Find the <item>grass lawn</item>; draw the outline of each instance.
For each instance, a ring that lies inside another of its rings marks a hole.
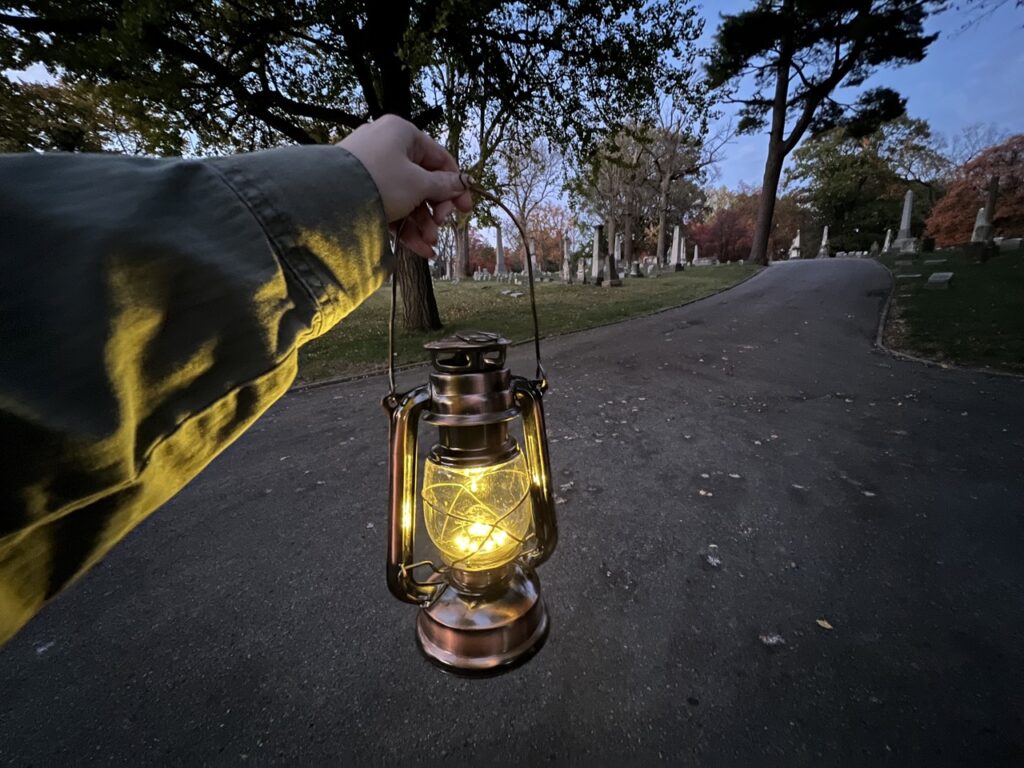
[[[885,333],[885,344],[891,348],[918,356],[959,365],[978,366],[1024,373],[1024,250],[1004,251],[982,264],[966,251],[952,250],[919,255],[912,266],[895,267],[896,256],[886,256],[880,260],[897,274],[922,274],[921,278],[896,279],[895,292]],[[929,275],[936,271],[951,271],[955,275],[949,290],[927,290],[923,287]],[[924,264],[925,259],[947,259],[942,264]]]
[[[541,335],[552,335],[589,328],[680,305],[732,286],[757,271],[757,267],[738,263],[713,267],[689,268],[683,272],[663,274],[656,278],[625,278],[622,287],[606,288],[556,283],[538,283],[536,287]],[[456,285],[436,281],[434,287],[445,330],[429,334],[407,334],[401,328],[401,300],[399,296],[396,336],[397,365],[428,360],[422,344],[426,341],[448,335],[456,330],[479,329],[500,332],[515,343],[533,338],[527,286],[495,282],[475,282],[468,280]],[[384,286],[328,333],[304,347],[300,356],[299,382],[309,382],[330,377],[364,374],[384,370],[387,357],[387,320],[391,288]],[[506,288],[525,293],[515,300],[499,293]]]

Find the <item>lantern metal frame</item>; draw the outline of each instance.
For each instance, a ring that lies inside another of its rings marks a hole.
[[[389,419],[389,536],[386,574],[389,591],[401,601],[420,606],[416,636],[421,650],[432,661],[449,670],[469,674],[498,672],[532,656],[546,638],[549,620],[535,569],[554,552],[558,536],[543,404],[548,384],[541,360],[532,262],[527,259],[536,359],[536,379],[512,375],[506,366],[507,340],[496,334],[474,330],[424,345],[432,354],[433,369],[428,383],[401,394],[396,391],[394,375],[394,335],[396,281],[392,279],[388,365],[390,390],[382,402]],[[522,418],[523,451],[528,469],[532,523],[519,553],[511,562],[486,570],[463,570],[456,562],[440,566],[429,560],[416,560],[415,533],[421,514],[419,495],[419,426],[421,419],[438,427],[440,439],[430,458],[443,466],[484,467],[518,455],[520,447],[508,433],[509,422]],[[476,187],[472,190],[509,212],[501,202]]]

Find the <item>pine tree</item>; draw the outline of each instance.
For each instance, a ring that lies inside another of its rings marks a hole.
[[[941,3],[918,0],[759,0],[748,10],[722,17],[707,74],[714,85],[739,84],[748,77],[754,82],[753,94],[732,100],[742,104],[740,130],[752,132],[769,125],[769,145],[749,261],[764,264],[783,161],[810,129],[815,132],[844,123],[853,134],[869,134],[880,122],[902,114],[904,101],[890,89],[866,90],[853,108],[846,108],[832,97],[838,88],[859,87],[877,68],[920,61],[936,35],[924,35],[923,22],[930,11],[939,9]]]

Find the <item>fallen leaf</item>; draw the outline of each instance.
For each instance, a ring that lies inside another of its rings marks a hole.
[[[816,619],[816,624],[820,627],[826,630],[832,630],[833,626],[827,620],[823,618]]]

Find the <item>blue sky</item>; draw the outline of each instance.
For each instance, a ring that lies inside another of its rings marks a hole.
[[[866,85],[892,87],[907,99],[907,111],[910,116],[928,120],[936,132],[950,138],[969,125],[977,123],[994,124],[1004,132],[1024,132],[1024,13],[1012,0],[996,12],[962,31],[965,16],[950,11],[933,17],[926,23],[929,33],[939,32],[940,36],[930,47],[926,58],[922,62],[897,69],[881,69]],[[742,182],[759,187],[767,148],[766,135],[751,135],[737,138],[726,150],[716,183],[733,187]],[[751,6],[750,0],[722,0],[703,4],[708,39],[717,27],[719,14],[739,11]]]

